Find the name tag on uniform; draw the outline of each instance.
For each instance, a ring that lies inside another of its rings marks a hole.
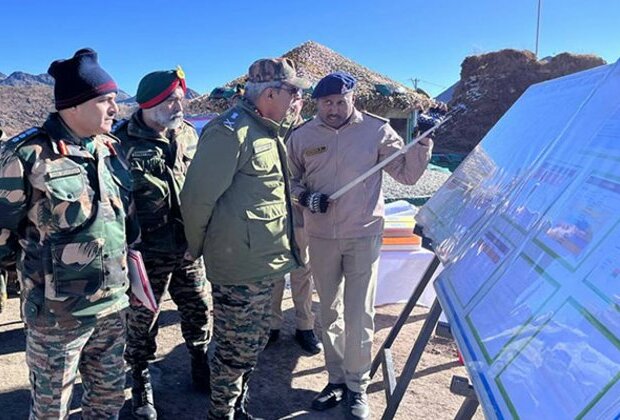
[[[324,152],[327,150],[327,146],[322,146],[314,148],[306,149],[305,149],[303,153],[306,156],[313,156]]]
[[[142,159],[146,158],[150,158],[156,155],[157,155],[157,151],[153,150],[142,150],[138,151],[135,151],[131,153],[130,158],[138,158]]]
[[[53,179],[70,176],[75,175],[77,175],[81,173],[81,169],[79,168],[70,168],[66,169],[63,169],[49,172],[48,175],[48,179]]]
[[[267,143],[263,143],[253,144],[254,155],[255,154],[256,154],[269,150],[273,148],[274,144],[273,142],[269,142]]]

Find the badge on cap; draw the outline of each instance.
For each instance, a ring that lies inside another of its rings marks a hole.
[[[185,79],[185,74],[180,65],[177,65],[176,72],[177,77],[180,79]]]

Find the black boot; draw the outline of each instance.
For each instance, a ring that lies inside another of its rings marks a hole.
[[[193,387],[199,392],[210,393],[210,371],[207,353],[206,354],[206,349],[190,349],[191,361],[191,371]]]
[[[157,420],[157,413],[155,409],[150,375],[147,364],[143,366],[137,366],[133,367],[132,372],[133,385],[132,390],[132,411],[134,418],[148,420]]]
[[[247,405],[249,402],[248,384],[251,371],[245,373],[243,377],[242,388],[241,393],[235,403],[235,409],[234,420],[264,420],[260,418],[255,417],[248,413],[247,409]]]

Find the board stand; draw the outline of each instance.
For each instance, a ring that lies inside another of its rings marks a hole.
[[[450,385],[450,390],[453,394],[466,397],[455,417],[454,420],[469,420],[474,416],[479,404],[473,385],[471,385],[468,379],[460,376],[453,376]]]
[[[393,419],[409,384],[412,380],[419,362],[426,346],[436,328],[436,333],[443,337],[451,337],[449,326],[438,322],[442,311],[439,301],[435,299],[411,351],[401,374],[397,381],[395,373],[391,348],[402,328],[412,312],[420,297],[436,271],[441,261],[435,255],[418,285],[416,287],[384,342],[372,362],[370,376],[374,377],[379,367],[382,366],[383,379],[387,404],[381,418],[383,420],[389,420]],[[455,418],[461,420],[471,419],[477,408],[478,401],[472,387],[466,378],[454,376],[452,381],[456,384],[454,390],[452,383],[450,388],[452,392],[466,397]],[[467,388],[462,385],[462,380],[466,381]]]

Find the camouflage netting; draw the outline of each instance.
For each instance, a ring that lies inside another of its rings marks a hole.
[[[327,74],[340,70],[346,71],[354,75],[358,80],[356,91],[356,106],[360,109],[389,118],[406,118],[410,112],[416,109],[425,110],[437,104],[425,94],[416,91],[354,62],[330,49],[313,41],[309,41],[283,55],[283,57],[291,58],[297,66],[298,73],[311,80],[314,84]],[[191,101],[188,108],[188,113],[222,112],[230,106],[229,100],[223,99],[209,99],[208,95],[204,95]],[[391,87],[398,92],[385,96],[378,92],[374,85],[385,85]],[[302,112],[304,116],[314,115],[314,105],[312,101],[306,100]],[[231,81],[225,86],[232,88],[245,82],[245,75]],[[308,94],[306,99],[310,99]]]
[[[466,58],[462,64],[461,79],[449,104],[450,108],[458,107],[464,109],[439,129],[435,137],[435,151],[446,152],[469,153],[530,85],[605,64],[604,60],[596,56],[564,53],[538,61],[533,52],[507,49],[500,51]]]

